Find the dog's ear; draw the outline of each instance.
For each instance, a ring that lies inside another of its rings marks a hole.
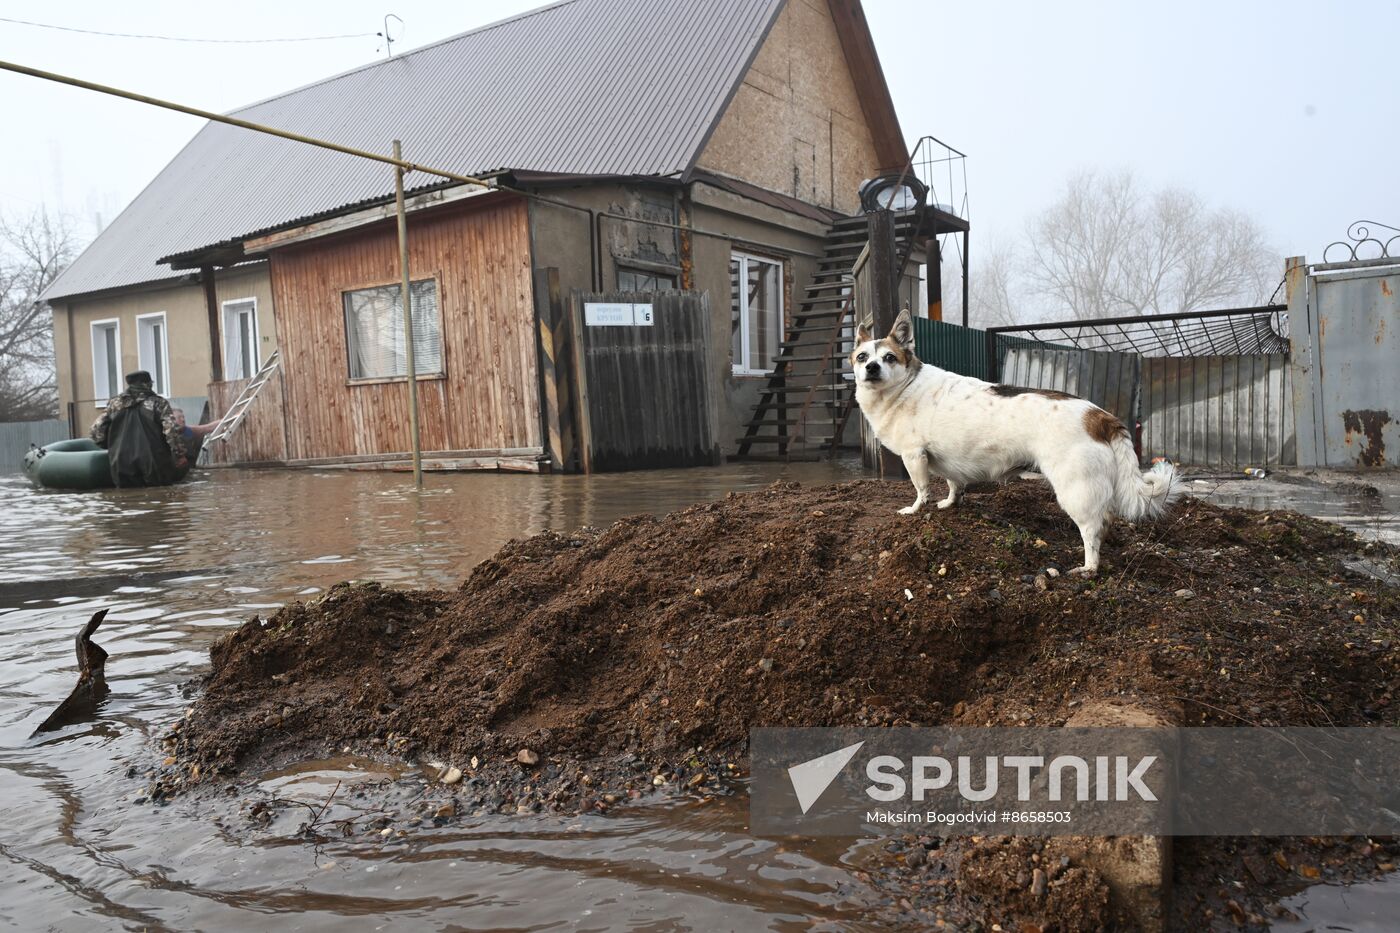
[[[857,326],[855,339],[857,344],[861,344],[870,341],[873,337],[871,320],[867,319],[860,321]]]
[[[906,306],[897,317],[888,337],[901,347],[913,348],[915,342],[911,310]]]

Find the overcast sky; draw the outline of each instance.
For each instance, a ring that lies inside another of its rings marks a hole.
[[[1195,189],[1212,205],[1244,210],[1260,221],[1278,252],[1320,258],[1323,247],[1361,217],[1400,225],[1400,111],[1392,61],[1400,27],[1400,0],[1281,2],[919,2],[867,0],[866,10],[904,132],[910,141],[932,133],[967,153],[973,239],[1023,232],[1027,218],[1054,198],[1070,174],[1081,169],[1131,169],[1149,184]],[[0,71],[6,144],[0,147],[0,207],[10,212],[57,205],[81,219],[85,236],[129,202],[199,128],[199,120]],[[374,36],[297,44],[209,45],[80,35],[0,22],[0,57],[222,112],[382,57],[383,40]],[[262,38],[376,32],[390,9],[405,21],[391,24],[396,54],[540,5],[532,0],[467,3],[438,0],[345,0],[295,3],[246,0],[233,8],[170,2],[0,2],[0,16],[106,31],[225,38]]]

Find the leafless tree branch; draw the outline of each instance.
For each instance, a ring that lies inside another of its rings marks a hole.
[[[51,309],[39,302],[40,294],[74,258],[79,248],[76,236],[66,218],[40,210],[25,216],[0,215],[0,422],[34,420],[55,416],[57,404]]]
[[[1128,314],[1162,314],[1259,303],[1267,300],[1269,280],[1276,276],[1281,260],[1268,248],[1260,225],[1239,212],[1210,209],[1197,194],[1177,189],[1165,189],[1145,196],[1131,174],[1085,173],[1072,178],[1061,198],[1028,226],[1028,282],[1050,316],[1085,319]]]

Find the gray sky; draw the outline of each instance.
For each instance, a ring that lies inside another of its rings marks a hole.
[[[1390,62],[1400,29],[1400,0],[1325,3],[1242,0],[1235,2],[909,2],[866,0],[866,10],[906,137],[934,134],[967,153],[974,252],[980,236],[1015,237],[1035,211],[1054,199],[1069,174],[1081,169],[1132,169],[1148,186],[1175,185],[1197,191],[1212,205],[1243,210],[1261,222],[1279,253],[1314,257],[1361,217],[1400,226],[1400,115]],[[15,211],[59,205],[79,218],[88,236],[98,214],[110,221],[200,127],[197,119],[1,72],[7,144],[0,148],[0,209]],[[210,109],[227,110],[376,59],[383,40],[371,37],[295,44],[209,45],[86,36],[0,22],[0,57]],[[246,0],[236,10],[171,2],[2,2],[0,16],[108,31],[227,38],[255,38],[377,32],[390,9],[406,22],[392,25],[396,53],[538,6],[537,0],[497,0],[491,4],[417,0],[278,3]]]

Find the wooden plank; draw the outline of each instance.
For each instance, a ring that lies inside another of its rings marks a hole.
[[[552,467],[556,470],[570,469],[573,461],[573,412],[571,406],[571,393],[567,377],[568,361],[560,351],[568,352],[566,317],[563,312],[561,287],[557,268],[536,269],[534,277],[534,294],[536,309],[540,377],[545,407],[544,420]]]
[[[426,459],[422,460],[422,470],[429,472],[458,472],[491,471],[534,473],[549,473],[548,460],[493,457],[482,458]],[[396,460],[380,460],[342,464],[328,464],[321,468],[369,472],[395,472],[412,473],[412,461]]]
[[[577,409],[578,415],[576,424],[577,428],[581,470],[586,474],[592,472],[592,458],[593,438],[590,414],[590,400],[588,388],[588,372],[585,362],[584,346],[586,341],[582,312],[583,299],[581,294],[576,292],[570,303],[571,329],[572,333],[574,396],[578,401]]]
[[[245,241],[244,252],[250,255],[325,237],[393,219],[397,209],[395,204],[389,203],[357,212],[303,225]],[[466,199],[490,194],[493,190],[477,185],[464,184],[445,189],[440,189],[408,198],[405,203],[405,211],[410,213],[438,207]]]

